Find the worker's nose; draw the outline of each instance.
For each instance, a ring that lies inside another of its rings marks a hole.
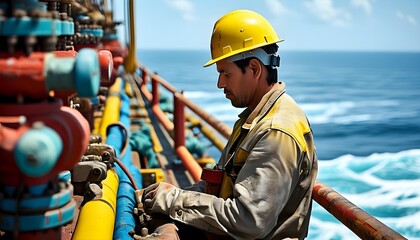
[[[225,87],[226,82],[220,74],[217,82],[217,87],[220,89]]]

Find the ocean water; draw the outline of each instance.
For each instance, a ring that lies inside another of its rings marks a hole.
[[[420,53],[372,52],[308,52],[280,51],[281,61],[279,76],[280,80],[286,83],[286,91],[296,100],[306,113],[313,129],[318,156],[320,160],[318,179],[333,188],[352,202],[409,239],[420,239]],[[201,67],[210,57],[208,51],[145,50],[138,53],[138,57],[143,65],[156,72],[179,90],[184,91],[185,96],[231,128],[238,115],[244,109],[235,109],[216,86],[217,74],[215,66],[205,68]],[[359,239],[315,202],[312,216],[308,239]],[[221,154],[214,150],[209,152],[217,159]]]

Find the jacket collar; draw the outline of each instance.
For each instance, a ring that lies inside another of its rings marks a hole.
[[[270,91],[266,93],[256,107],[252,112],[249,108],[246,108],[243,112],[239,114],[239,118],[247,118],[245,122],[242,126],[243,129],[247,130],[251,130],[260,119],[269,111],[276,101],[285,91],[285,83],[281,82],[277,83],[276,83]]]

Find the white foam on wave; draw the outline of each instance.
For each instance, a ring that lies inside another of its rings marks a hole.
[[[356,235],[349,229],[338,222],[338,220],[333,222],[331,221],[327,221],[312,217],[310,220],[310,228],[309,232],[308,239],[312,239],[335,240],[339,239],[348,240],[346,239],[351,240],[356,239]],[[318,206],[318,205],[314,205],[314,209],[320,206]]]
[[[395,153],[378,153],[365,157],[359,157],[351,155],[345,155],[329,161],[320,161],[318,179],[325,183],[336,190],[350,201],[370,214],[376,217],[382,222],[398,232],[402,233],[409,239],[420,239],[420,200],[420,149],[414,149]],[[323,218],[320,214],[319,206],[315,205],[314,209],[313,218],[314,225],[312,226],[314,234],[319,231],[326,230],[323,224],[315,224]],[[347,234],[340,234],[344,226],[336,222],[328,223],[336,226],[333,229],[334,237],[324,239],[355,239]]]
[[[189,99],[213,99],[218,98],[218,99],[222,96],[223,98],[223,92],[215,91],[185,91],[184,94],[185,97]],[[204,107],[203,105],[202,107]]]
[[[348,124],[354,122],[369,121],[373,117],[369,114],[357,114],[352,112],[351,110],[358,106],[355,102],[347,101],[338,101],[340,102],[316,103],[311,103],[301,104],[302,109],[303,109],[312,123],[319,124],[329,123],[344,124]]]
[[[348,124],[355,122],[365,122],[380,118],[380,120],[384,118],[383,114],[378,115],[373,113],[368,109],[377,108],[390,107],[394,107],[399,105],[398,101],[388,100],[384,100],[382,101],[341,101],[333,102],[311,103],[305,103],[301,104],[302,109],[303,109],[312,123],[324,124],[325,123]],[[389,115],[384,117],[390,118],[393,116]]]
[[[357,122],[368,122],[374,120],[380,119],[383,121],[387,118],[399,117],[380,113],[373,113],[370,109],[375,108],[399,106],[398,101],[388,100],[384,100],[382,101],[345,101],[310,103],[301,103],[300,105],[305,112],[312,124],[324,124],[328,123],[341,124],[349,124]],[[235,121],[238,114],[243,110],[232,107],[229,100],[226,99],[222,91],[189,91],[184,93],[184,95],[212,115],[223,121]]]

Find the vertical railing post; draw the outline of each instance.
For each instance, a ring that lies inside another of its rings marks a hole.
[[[159,105],[160,98],[159,95],[159,84],[157,80],[152,76],[151,81],[152,79],[152,93],[153,97],[152,102],[152,107],[158,107]]]
[[[145,67],[141,68],[143,82],[142,80],[141,85],[143,85],[141,86],[146,85],[148,76],[148,72],[147,72]]]
[[[175,142],[174,145],[175,149],[176,149],[181,146],[185,146],[185,108],[184,104],[177,96],[177,94],[174,94],[174,138]]]

